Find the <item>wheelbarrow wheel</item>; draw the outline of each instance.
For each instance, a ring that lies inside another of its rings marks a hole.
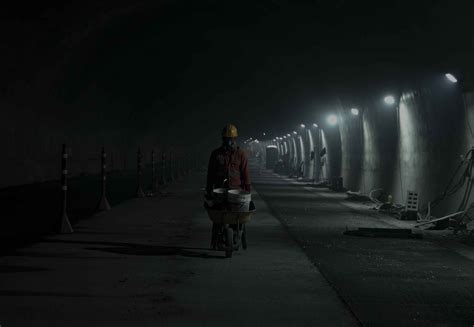
[[[212,228],[211,244],[211,248],[212,250],[216,250],[218,245],[219,232],[219,228],[218,228],[217,224],[213,223]]]
[[[245,251],[247,248],[247,234],[245,224],[243,224],[242,239],[241,238],[242,243],[242,247]]]
[[[225,252],[226,257],[232,257],[233,239],[233,229],[229,227],[227,227],[225,231],[226,239],[226,246],[227,250]]]

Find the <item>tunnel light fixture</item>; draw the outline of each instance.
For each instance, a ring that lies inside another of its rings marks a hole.
[[[355,108],[351,108],[351,113],[356,116],[359,115],[359,109]]]
[[[305,124],[300,124],[300,127],[304,129],[306,127]]]
[[[315,123],[311,124],[313,125],[313,127],[317,128],[319,126]]]
[[[290,135],[288,132],[287,137],[291,137],[291,133]]]
[[[327,121],[329,125],[334,126],[337,124],[338,120],[337,116],[335,114],[331,114],[327,117]]]
[[[446,73],[445,76],[449,81],[453,83],[457,83],[457,80],[455,76],[449,73]]]
[[[264,135],[262,136],[266,136],[266,133],[265,132],[261,133]]]
[[[389,105],[393,105],[395,103],[395,99],[392,95],[388,95],[384,97],[384,102]]]
[[[286,135],[282,137],[285,139],[288,137]]]
[[[292,134],[297,135],[297,132],[295,131],[292,132],[294,133]]]

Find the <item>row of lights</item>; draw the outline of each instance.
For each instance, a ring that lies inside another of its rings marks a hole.
[[[334,126],[337,124],[338,120],[336,115],[335,114],[331,114],[327,117],[327,121],[329,125]],[[395,97],[391,95],[388,95],[384,97],[384,102],[388,105],[394,105],[396,102]],[[449,73],[446,73],[445,76],[448,81],[452,83],[457,83],[457,80],[455,76]],[[355,116],[359,115],[359,110],[356,108],[351,108],[351,113]]]
[[[258,139],[254,139],[251,137],[243,142],[246,144],[249,143],[249,144],[253,143],[257,143],[258,145],[259,141]],[[264,133],[263,133],[264,135],[266,134]]]
[[[275,142],[279,140],[283,140],[289,138],[298,134],[296,131],[292,131],[292,133],[287,133],[289,134],[284,135],[281,137],[277,137],[272,140]],[[307,128],[306,127],[306,125],[304,124],[300,124],[300,127],[303,129]],[[315,123],[314,123],[311,125],[315,128],[317,128],[319,126]]]
[[[338,119],[337,115],[333,114],[331,114],[327,116],[327,122],[330,126],[334,126],[338,124]],[[386,95],[384,98],[384,102],[388,105],[393,105],[397,102],[396,101],[395,97],[392,95]],[[458,82],[455,76],[449,73],[446,73],[445,76],[448,81],[452,83],[456,83]],[[276,141],[285,139],[290,137],[293,136],[289,133],[281,137],[277,137],[273,139],[274,143]],[[358,116],[360,112],[359,109],[354,107],[350,109],[351,114],[355,116]],[[306,124],[299,124],[302,129],[306,128]],[[318,127],[318,124],[314,123],[311,125],[316,128]],[[291,132],[295,135],[297,135],[296,131]],[[263,135],[267,135],[264,132]]]
[[[327,121],[329,125],[334,126],[337,124],[338,120],[337,116],[335,114],[331,114],[327,117]],[[387,105],[391,105],[395,104],[395,100],[394,96],[390,95],[388,95],[384,97],[384,101]],[[352,115],[357,116],[358,116],[360,112],[358,108],[351,108],[350,111]]]

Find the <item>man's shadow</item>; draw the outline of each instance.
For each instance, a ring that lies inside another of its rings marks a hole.
[[[49,239],[43,239],[42,242],[75,244],[102,245],[106,247],[85,247],[85,249],[90,250],[112,253],[130,255],[159,256],[179,256],[209,259],[225,259],[225,256],[216,255],[208,252],[216,252],[212,250],[205,248],[181,247],[171,246],[149,245],[133,243],[117,242],[105,242],[89,241],[71,240]]]

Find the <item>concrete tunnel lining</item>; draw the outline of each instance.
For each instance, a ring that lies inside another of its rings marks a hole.
[[[422,80],[419,87],[405,87],[396,104],[390,107],[384,104],[381,96],[370,95],[359,101],[363,104],[358,115],[351,114],[349,105],[339,102],[337,111],[339,118],[338,126],[321,128],[321,149],[326,147],[327,153],[323,158],[319,158],[319,153],[315,153],[316,160],[322,159],[324,166],[309,164],[311,150],[316,142],[311,130],[290,139],[290,163],[293,168],[303,160],[304,164],[305,178],[310,178],[319,172],[309,173],[313,169],[321,168],[320,178],[326,180],[339,176],[343,177],[344,185],[347,189],[367,193],[374,189],[381,188],[386,196],[392,195],[396,203],[405,204],[407,191],[417,191],[420,197],[420,208],[426,208],[428,202],[442,191],[447,182],[448,172],[452,171],[459,160],[459,156],[467,151],[473,144],[472,128],[473,124],[473,99],[472,92],[463,92],[446,83],[439,77],[431,80]],[[447,200],[443,205],[437,208],[437,214],[452,212],[459,201],[459,196]],[[275,142],[284,146],[289,140]]]

